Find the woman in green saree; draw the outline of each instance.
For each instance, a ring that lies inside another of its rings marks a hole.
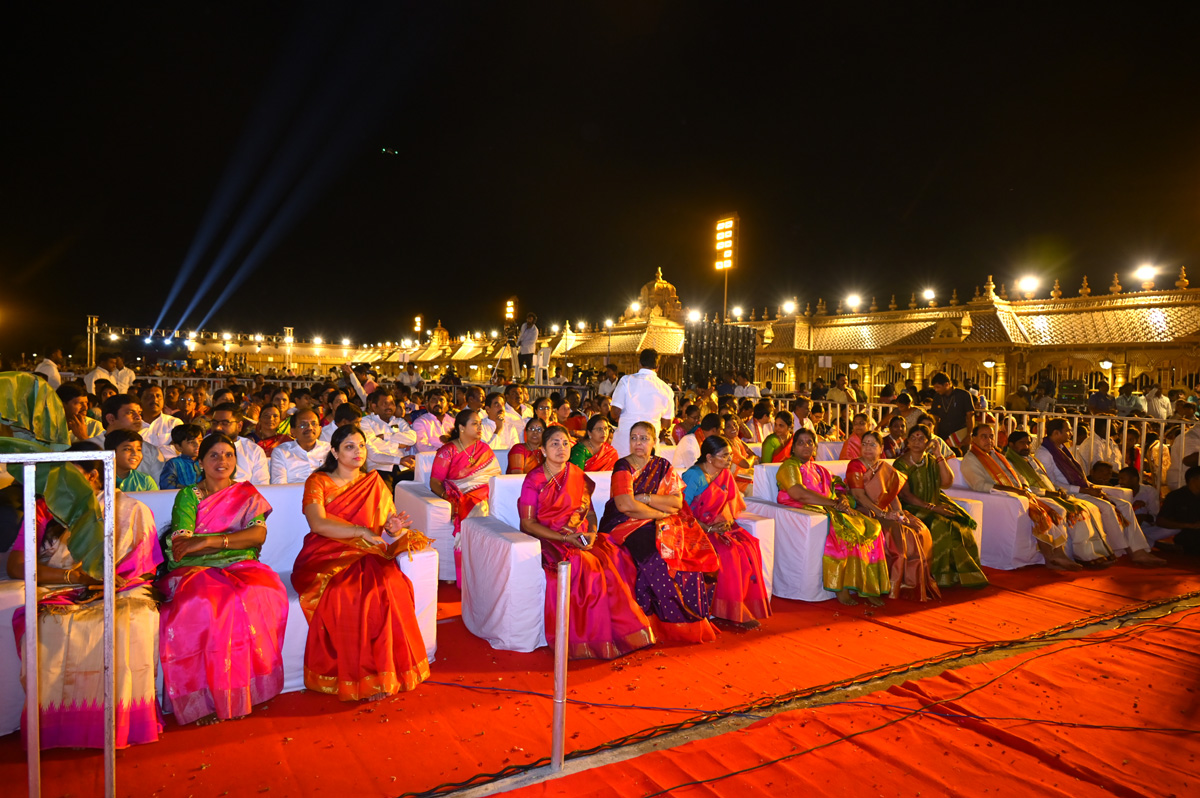
[[[903,509],[918,517],[930,530],[933,540],[931,571],[939,587],[959,585],[970,587],[985,587],[989,581],[981,569],[979,550],[972,531],[977,525],[967,512],[942,491],[953,483],[953,475],[944,457],[928,450],[933,437],[927,426],[917,425],[907,434],[907,445],[903,454],[894,461],[894,468],[908,476],[908,481],[899,493]]]

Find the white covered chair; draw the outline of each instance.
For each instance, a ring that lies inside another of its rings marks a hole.
[[[490,512],[488,516],[464,519],[461,528],[462,574],[462,617],[467,629],[497,649],[528,652],[546,644],[544,623],[546,578],[541,563],[541,545],[538,539],[521,532],[517,507],[524,475],[506,475],[492,478],[490,482]],[[589,472],[595,486],[592,503],[598,519],[602,515],[611,488],[611,472]]]
[[[273,510],[267,521],[268,533],[261,555],[261,561],[276,571],[287,591],[289,606],[282,651],[284,663],[284,692],[303,690],[303,661],[308,629],[307,622],[291,583],[291,571],[309,528],[301,508],[304,484],[259,486],[260,491]],[[406,554],[396,559],[400,567],[413,584],[416,614],[429,661],[433,661],[436,654],[438,553],[433,549],[414,554],[411,561]],[[20,683],[20,663],[14,646],[0,646],[0,734],[17,730],[25,693]],[[176,490],[129,493],[149,507],[160,532],[169,524]],[[11,630],[12,612],[24,602],[23,583],[19,580],[0,579],[0,624]]]

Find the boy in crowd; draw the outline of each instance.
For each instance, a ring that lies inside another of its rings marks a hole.
[[[143,458],[143,441],[140,434],[132,429],[110,429],[106,434],[104,444],[105,450],[115,451],[115,476],[117,489],[126,492],[158,490],[158,486],[153,478],[137,470]]]
[[[167,447],[161,447],[164,451],[164,456],[173,452],[174,456],[166,461],[160,474],[161,489],[175,489],[192,486],[200,481],[200,474],[198,458],[198,452],[202,436],[202,429],[196,424],[181,424],[171,430],[171,444]]]

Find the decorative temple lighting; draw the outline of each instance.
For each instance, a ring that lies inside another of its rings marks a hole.
[[[553,324],[551,327],[551,332],[554,334],[558,334],[560,330],[560,326],[557,324]],[[636,304],[638,303],[633,303]]]
[[[989,359],[982,361],[983,368],[991,369],[995,367],[996,363],[994,360]]]
[[[859,364],[856,362],[852,362],[848,364],[848,366],[852,371],[855,371],[859,369]]]
[[[641,303],[635,300],[631,303],[629,307],[632,312],[636,314],[641,311]]]
[[[1111,370],[1113,365],[1112,361],[1108,360],[1103,360],[1099,362],[1100,369],[1107,371]]]
[[[852,294],[847,297],[846,301],[847,305],[852,312],[857,311],[860,306],[862,301],[860,295],[856,294]]]
[[[692,322],[696,322],[700,321],[701,315],[699,310],[692,309],[688,311],[687,316],[688,321]],[[582,330],[582,324],[581,327]]]
[[[923,291],[922,295],[925,300],[930,301],[934,300],[936,296],[935,291],[931,288],[927,288]]]
[[[785,314],[790,315],[795,313],[797,307],[795,302],[791,300],[783,302],[782,308]]]
[[[343,347],[347,347],[351,344],[350,339],[346,338],[342,338],[344,339],[341,339],[341,344]]]
[[[899,364],[902,369],[908,370],[912,367],[912,363],[907,361],[903,361]]]
[[[735,306],[732,310],[733,316],[740,321],[744,314],[743,308],[740,306]]]
[[[324,345],[323,344],[323,338],[319,336],[315,337],[314,336],[313,343],[318,346]]]
[[[604,323],[605,328],[611,328],[613,325],[613,320],[611,319],[606,319]]]

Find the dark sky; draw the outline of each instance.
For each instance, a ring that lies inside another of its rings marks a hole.
[[[709,3],[697,2],[322,4],[338,8],[307,16],[291,2],[82,4],[74,12],[57,3],[6,21],[3,152],[0,174],[0,356],[81,332],[87,311],[112,324],[153,324],[243,141],[258,139],[244,167],[232,171],[242,186],[162,326],[174,326],[227,238],[244,228],[246,235],[215,289],[200,298],[188,324],[199,321],[252,249],[256,268],[206,327],[271,333],[290,323],[301,336],[387,340],[406,336],[417,312],[457,333],[495,324],[510,295],[549,320],[614,317],[660,265],[690,306],[718,310],[722,287],[712,267],[711,224],[729,209],[742,218],[741,267],[731,276],[730,303],[773,307],[786,297],[835,300],[851,292],[901,299],[928,285],[966,297],[991,272],[999,283],[1028,272],[1060,278],[1072,296],[1085,273],[1099,291],[1147,258],[1176,270],[1200,259],[1200,68],[1190,3]],[[247,198],[275,186],[256,225]],[[265,241],[263,230],[283,206],[285,218]]]

